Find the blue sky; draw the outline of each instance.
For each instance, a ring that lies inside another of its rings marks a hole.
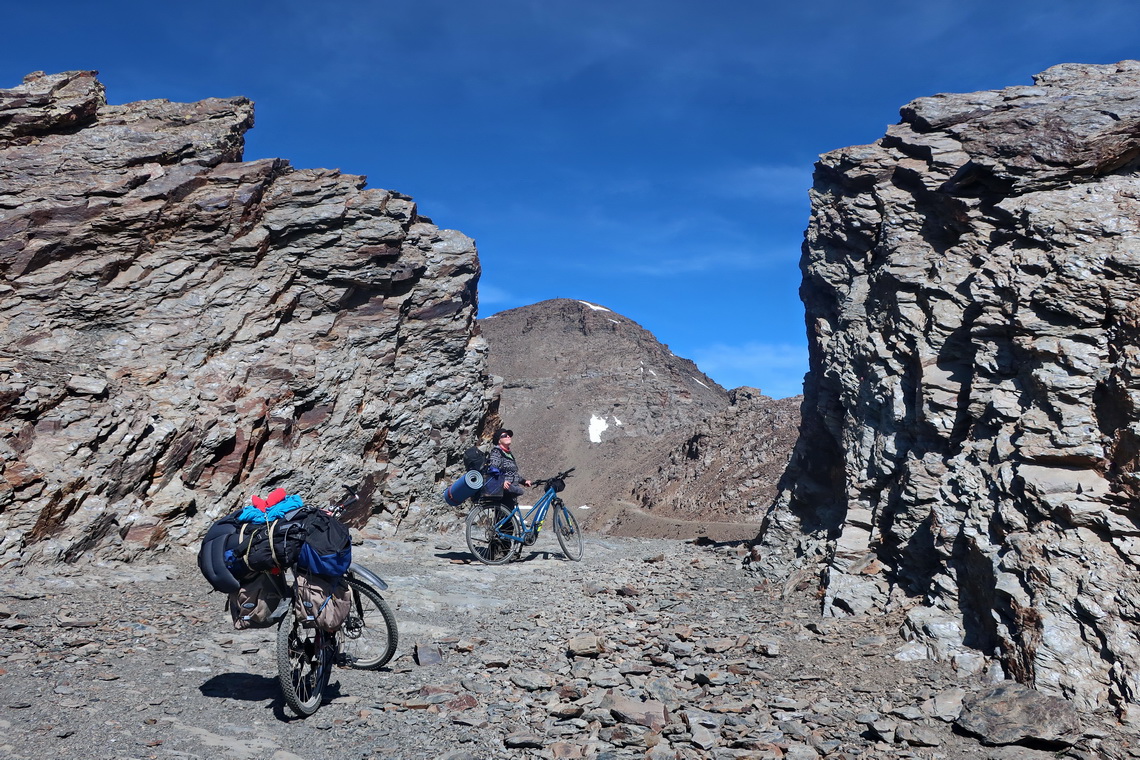
[[[475,237],[483,264],[480,316],[558,296],[588,300],[633,318],[724,386],[752,385],[775,397],[798,394],[807,363],[798,266],[813,162],[821,152],[878,140],[904,104],[919,96],[1024,85],[1039,71],[1061,62],[1109,63],[1140,56],[1140,4],[1126,1],[964,0],[950,2],[801,0],[795,3],[736,0],[455,0],[202,1],[187,3],[65,1],[11,4],[4,9],[5,40],[0,49],[0,87],[15,87],[30,70],[97,69],[113,104],[158,97],[179,101],[243,95],[255,100],[257,125],[247,137],[246,158],[283,157],[299,168],[325,167],[368,176],[369,185],[406,192],[438,224]]]

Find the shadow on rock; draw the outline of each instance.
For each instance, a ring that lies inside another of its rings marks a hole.
[[[470,562],[474,561],[474,557],[469,552],[451,551],[440,551],[435,554],[436,557],[444,560],[453,561],[457,561],[461,560]]]
[[[246,701],[260,701],[268,699],[273,699],[280,696],[280,690],[276,678],[243,673],[226,673],[212,677],[200,686],[200,691],[205,697],[228,698]]]

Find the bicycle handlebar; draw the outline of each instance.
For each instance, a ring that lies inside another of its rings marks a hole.
[[[568,477],[577,469],[573,467],[568,470],[556,475],[543,479],[533,481],[534,485],[547,484],[556,480],[563,480]]]
[[[343,509],[356,502],[359,498],[355,489],[347,484],[342,486],[347,492],[340,500],[330,505],[329,512],[334,516],[339,516]]]

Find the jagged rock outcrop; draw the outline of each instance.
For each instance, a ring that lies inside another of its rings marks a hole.
[[[142,550],[195,539],[211,519],[278,484],[316,501],[338,496],[340,483],[361,486],[363,498],[351,518],[357,525],[386,509],[385,519],[396,524],[419,496],[435,495],[465,441],[479,429],[494,401],[474,320],[478,259],[473,241],[458,232],[437,229],[405,195],[366,188],[364,178],[326,170],[295,170],[281,159],[241,162],[244,132],[253,124],[253,106],[244,97],[185,104],[156,100],[111,107],[94,72],[32,75],[0,95],[0,561],[75,559],[94,549],[104,556],[129,557]]]
[[[913,640],[906,653],[951,659],[962,669],[981,669],[992,654],[1008,676],[1089,708],[1115,706],[1127,715],[1140,701],[1140,511],[1137,501],[1140,416],[1140,62],[1111,65],[1060,65],[1037,76],[1033,85],[990,92],[921,98],[902,108],[902,119],[878,143],[826,153],[816,167],[812,217],[801,261],[810,350],[803,437],[754,554],[764,571],[782,574],[823,559],[826,612],[840,616],[892,603],[914,604],[905,634]]]
[[[729,391],[730,404],[718,413],[701,422],[680,447],[673,449],[655,471],[634,487],[634,496],[648,512],[680,519],[734,521],[758,523],[777,494],[777,486],[798,436],[802,396],[774,400],[754,388],[741,387]]]

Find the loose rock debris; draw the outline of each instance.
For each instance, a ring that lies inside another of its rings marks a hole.
[[[398,655],[382,672],[336,671],[321,710],[304,721],[285,712],[275,677],[275,630],[233,631],[217,594],[210,594],[189,553],[162,556],[160,565],[24,567],[0,570],[9,618],[24,624],[0,637],[0,757],[169,758],[522,758],[783,759],[926,758],[930,760],[1140,757],[1130,731],[1110,715],[1057,713],[1062,724],[1001,726],[1002,715],[1021,716],[1023,691],[956,674],[946,663],[895,659],[904,643],[898,632],[901,615],[820,619],[816,597],[759,588],[741,565],[744,548],[639,539],[587,538],[583,562],[573,564],[542,540],[519,561],[500,567],[455,562],[463,537],[451,534],[428,541],[364,539],[355,557],[383,577],[402,632]],[[986,735],[968,734],[958,725],[965,705],[985,705]],[[983,743],[1016,738],[1008,747]]]

